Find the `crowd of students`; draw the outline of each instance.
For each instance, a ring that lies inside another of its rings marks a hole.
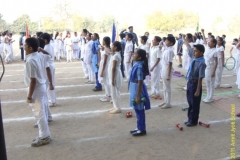
[[[207,90],[207,97],[201,101],[208,103],[213,102],[213,96],[215,88],[220,88],[224,64],[225,36],[215,38],[210,32],[207,39],[202,28],[201,33],[191,34],[180,34],[177,38],[170,34],[163,38],[156,36],[151,40],[147,31],[140,39],[140,46],[138,43],[138,37],[133,31],[133,27],[129,26],[129,33],[124,30],[120,33],[121,42],[116,41],[111,44],[111,39],[107,36],[103,38],[102,42],[99,41],[99,35],[96,33],[90,33],[87,29],[83,29],[80,38],[75,31],[73,39],[69,31],[64,39],[61,33],[57,32],[54,38],[48,33],[37,32],[36,37],[28,38],[20,43],[20,47],[24,48],[25,52],[23,58],[26,62],[24,71],[25,75],[24,81],[29,88],[27,102],[31,104],[33,112],[37,122],[34,126],[39,128],[39,136],[32,141],[32,146],[40,146],[50,143],[51,139],[50,131],[48,125],[52,120],[51,112],[49,107],[56,106],[55,77],[55,71],[54,60],[60,61],[61,57],[66,56],[67,61],[71,62],[72,58],[81,60],[85,78],[88,80],[85,83],[97,85],[91,90],[96,91],[102,91],[102,86],[104,86],[105,94],[100,99],[100,101],[113,103],[113,107],[109,111],[110,114],[116,114],[121,113],[121,102],[120,89],[123,84],[123,78],[125,77],[130,93],[129,104],[135,111],[137,119],[137,128],[130,131],[133,136],[137,136],[146,135],[145,110],[151,109],[150,98],[160,99],[164,99],[163,103],[158,105],[163,109],[171,108],[172,81],[173,68],[174,48],[175,43],[177,42],[177,51],[176,53],[179,57],[179,63],[178,67],[182,67],[187,70],[186,79],[188,84],[183,88],[187,90],[186,95],[189,106],[188,115],[188,119],[185,123],[188,127],[197,125],[198,121],[202,91],[202,80],[205,79]],[[237,62],[234,72],[237,76],[237,85],[240,90],[240,43],[238,39],[234,39],[231,51],[231,57],[233,49],[235,53],[234,56]],[[9,37],[10,34],[6,31],[3,39],[5,60],[8,60],[11,50],[6,46],[13,42]],[[151,88],[149,96],[147,89],[148,85]],[[160,78],[163,84],[161,88]],[[81,41],[81,47],[78,45]]]

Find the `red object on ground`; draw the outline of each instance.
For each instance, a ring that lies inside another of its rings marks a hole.
[[[180,132],[181,131],[183,130],[183,126],[182,128],[180,124],[176,124],[176,127],[179,128]]]
[[[131,111],[127,111],[126,114],[126,118],[128,118],[132,117],[132,112]]]
[[[200,125],[204,126],[208,128],[210,127],[210,124],[206,124],[200,121],[199,120],[199,125]]]
[[[237,114],[235,115],[238,117],[240,117],[240,112]]]

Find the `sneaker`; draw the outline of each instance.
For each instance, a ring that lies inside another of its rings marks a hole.
[[[176,67],[181,68],[182,68],[182,64],[180,64]]]
[[[187,87],[185,86],[182,88],[185,90],[187,90]]]
[[[114,107],[110,109],[107,111],[109,112],[115,109]]]
[[[207,99],[203,102],[208,103],[214,102],[213,101],[213,99]]]
[[[40,139],[42,138],[37,138],[32,142],[31,146],[33,147],[37,147],[45,145],[50,143],[51,139],[49,135],[48,137],[44,138]]]
[[[158,107],[161,107],[165,105],[165,103],[161,103],[163,104],[158,105]]]
[[[86,81],[84,82],[87,83],[91,82],[92,81],[88,80]]]
[[[145,131],[141,131],[139,130],[131,134],[134,136],[143,136],[147,134],[146,129]]]
[[[48,106],[51,107],[56,107],[58,105],[56,103],[52,103]]]
[[[105,102],[110,102],[111,98],[108,96],[103,97],[100,101]]]
[[[89,79],[89,77],[87,76],[83,77],[86,79]]]
[[[161,109],[166,109],[171,108],[171,106],[166,104],[162,106]]]
[[[128,80],[124,80],[125,83],[128,83]]]
[[[208,99],[206,98],[202,100],[204,102]]]
[[[148,97],[154,98],[157,96],[154,94],[150,94],[150,96]]]
[[[90,81],[86,84],[95,84],[95,82]]]
[[[119,109],[116,109],[116,108],[108,112],[111,114],[116,114],[121,113],[121,110]]]
[[[102,91],[102,88],[100,88],[95,87],[95,88],[91,90],[95,91]]]
[[[130,131],[131,135],[132,134],[138,131],[137,127],[136,129]]]
[[[112,99],[111,101],[110,99],[110,103],[113,103]]]

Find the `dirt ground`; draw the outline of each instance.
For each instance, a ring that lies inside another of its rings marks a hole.
[[[223,80],[222,84],[229,84],[233,88],[223,88],[215,90],[215,102],[209,104],[201,103],[200,120],[211,124],[210,128],[199,126],[189,128],[185,127],[184,122],[187,118],[187,111],[182,111],[182,107],[187,107],[186,93],[182,88],[186,83],[185,78],[174,78],[172,82],[172,100],[173,108],[164,110],[156,106],[163,101],[151,99],[152,110],[146,111],[147,136],[139,137],[132,137],[128,132],[136,127],[136,117],[126,118],[124,113],[129,110],[128,99],[129,95],[126,82],[121,90],[122,113],[115,115],[108,114],[107,109],[111,108],[112,104],[98,100],[105,92],[92,92],[93,85],[88,85],[84,83],[83,73],[81,64],[78,60],[72,63],[60,62],[55,62],[56,70],[56,86],[57,102],[58,106],[51,109],[54,121],[49,124],[53,141],[48,145],[37,148],[31,147],[31,142],[38,134],[38,129],[32,127],[35,122],[31,109],[25,102],[26,96],[26,87],[23,81],[23,70],[24,64],[17,55],[15,63],[6,65],[6,72],[0,87],[0,92],[2,103],[2,108],[8,159],[11,160],[121,160],[215,160],[230,157],[231,131],[230,116],[231,118],[231,104],[235,104],[236,108],[236,112],[240,112],[239,100],[236,95],[240,94],[235,84],[236,76],[233,76],[231,71],[224,70]],[[240,141],[239,137],[240,133],[240,119],[236,118],[236,155],[240,155]],[[174,61],[175,70],[180,71],[184,74],[187,74],[184,70],[176,67],[177,63]],[[175,125],[179,123],[184,127],[183,131],[178,130]],[[203,84],[203,98],[206,93],[205,81]]]

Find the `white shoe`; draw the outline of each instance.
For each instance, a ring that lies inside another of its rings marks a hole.
[[[114,109],[108,112],[111,114],[116,114],[121,113],[121,110],[119,109],[114,108]]]
[[[161,109],[166,109],[171,108],[171,106],[166,104],[162,106]]]
[[[208,99],[206,98],[202,100],[204,102]]]
[[[160,82],[163,83],[163,81],[164,80],[160,79]]]
[[[163,104],[158,105],[158,107],[161,107],[165,105],[165,103],[161,103]]]
[[[90,81],[86,84],[95,84],[95,82]]]
[[[114,107],[110,109],[107,111],[109,112],[115,109]]]
[[[108,96],[104,96],[106,97],[101,97],[103,98],[99,101],[106,102],[110,102],[111,100],[112,99]]]
[[[214,102],[213,101],[213,99],[207,99],[203,102],[208,103]]]
[[[182,88],[185,90],[187,90],[187,87],[185,86]]]
[[[58,105],[55,103],[50,103],[49,107],[56,107]]]
[[[87,83],[92,82],[89,80],[87,81],[84,82]]]

